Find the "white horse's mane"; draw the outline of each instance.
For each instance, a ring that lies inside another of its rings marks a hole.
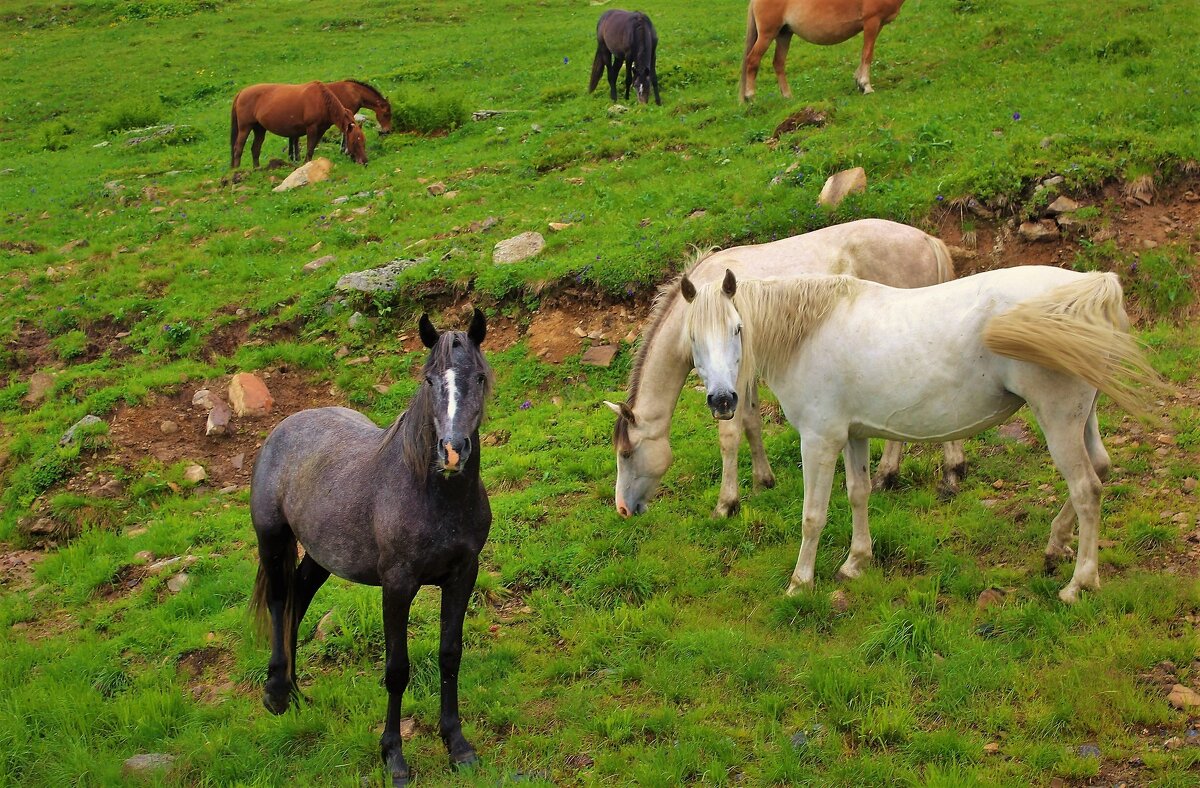
[[[739,371],[739,389],[744,390],[758,373],[769,378],[773,371],[787,362],[813,329],[822,323],[834,305],[857,294],[863,288],[863,280],[847,275],[806,275],[788,280],[740,280],[732,301],[723,293],[721,281],[706,284],[698,288],[687,315],[686,332],[691,337],[729,332],[731,322],[740,316],[742,323],[742,359]]]

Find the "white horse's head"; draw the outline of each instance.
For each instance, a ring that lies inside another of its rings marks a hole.
[[[685,330],[690,342],[694,365],[705,384],[708,405],[715,418],[725,420],[733,418],[738,404],[738,392],[742,389],[740,377],[743,354],[743,322],[732,301],[738,287],[734,274],[729,269],[720,283],[705,284],[698,289],[686,276],[681,279],[681,293],[689,305],[685,321]]]
[[[646,510],[649,501],[672,462],[672,453],[667,432],[663,430],[651,430],[639,423],[632,409],[628,404],[605,401],[605,405],[617,415],[613,439],[617,460],[617,477],[615,491],[615,506],[622,517],[641,514]]]

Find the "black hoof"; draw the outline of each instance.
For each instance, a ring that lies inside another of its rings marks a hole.
[[[290,698],[290,694],[285,694],[281,696],[274,696],[268,693],[264,693],[263,698],[263,705],[269,712],[275,715],[280,715],[286,712],[289,706]]]
[[[411,780],[411,772],[406,770],[403,773],[391,772],[391,780],[392,788],[407,788]]]
[[[872,491],[878,491],[894,489],[898,487],[898,474],[886,474],[888,475],[876,476],[872,481]]]

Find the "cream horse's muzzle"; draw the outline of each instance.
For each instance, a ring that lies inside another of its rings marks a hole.
[[[737,394],[733,392],[720,392],[713,394],[709,394],[707,398],[707,404],[715,419],[722,420],[729,420],[733,418],[735,414],[738,400]]]

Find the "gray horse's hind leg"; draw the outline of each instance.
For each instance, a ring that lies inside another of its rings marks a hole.
[[[294,645],[292,620],[294,603],[294,580],[296,565],[296,541],[289,525],[281,520],[266,527],[256,524],[258,534],[260,571],[255,590],[256,603],[261,599],[270,615],[271,653],[264,690],[264,706],[274,714],[281,714],[287,709],[294,691]]]

